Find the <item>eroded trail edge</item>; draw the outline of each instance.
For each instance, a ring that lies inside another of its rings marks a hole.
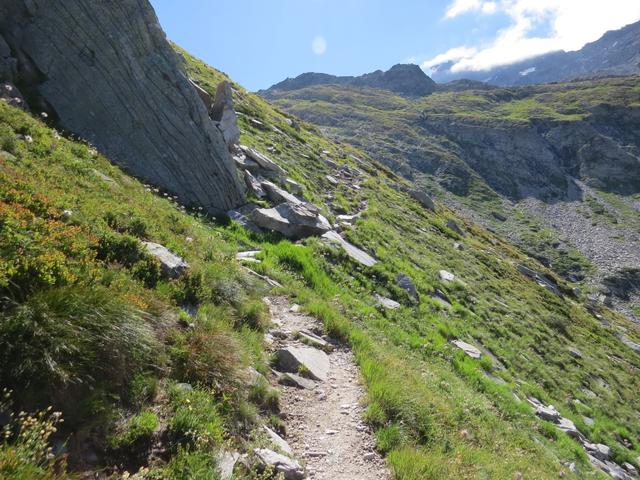
[[[270,297],[265,299],[269,307],[273,326],[266,337],[278,359],[274,379],[281,391],[281,406],[286,428],[286,439],[295,457],[305,466],[305,475],[310,478],[331,480],[388,479],[390,474],[381,455],[375,451],[373,432],[362,420],[365,391],[359,380],[359,374],[353,355],[348,346],[322,336],[322,324],[316,319],[303,313],[285,297]]]

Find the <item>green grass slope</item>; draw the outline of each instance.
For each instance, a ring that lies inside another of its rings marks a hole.
[[[637,206],[640,198],[637,169],[633,160],[626,165],[623,150],[635,152],[637,113],[640,106],[640,91],[637,77],[621,77],[534,86],[449,92],[441,91],[419,99],[406,99],[387,91],[323,85],[286,92],[268,91],[264,94],[276,105],[317,125],[332,138],[348,142],[364,150],[396,172],[431,191],[521,246],[566,278],[579,282],[586,278],[588,282],[611,274],[571,230],[554,227],[562,218],[546,219],[539,211],[547,206],[574,201],[558,195],[567,189],[567,175],[580,178],[592,187],[580,206],[568,206],[583,223],[610,229],[612,237],[633,237],[639,228]],[[590,151],[597,132],[610,136],[623,147],[613,154],[613,147],[594,153],[593,159],[578,164],[579,152]],[[614,179],[617,170],[630,182],[630,191],[620,192],[614,187],[623,181]],[[557,155],[557,165],[546,164],[551,155]],[[527,149],[532,138],[537,138],[536,148]],[[529,183],[536,185],[529,193],[519,196],[529,188]],[[532,209],[531,199],[542,201]],[[625,308],[628,314],[634,308],[633,304]]]
[[[441,206],[436,213],[425,210],[399,188],[405,182],[354,148],[329,141],[307,123],[293,129],[285,114],[234,84],[243,142],[267,153],[303,185],[305,197],[318,205],[332,220],[337,213],[352,213],[366,199],[369,207],[346,234],[351,242],[375,254],[380,263],[369,269],[352,262],[343,253],[312,238],[296,245],[275,235],[250,235],[238,226],[209,219],[123,173],[82,142],[62,138],[39,120],[0,102],[0,200],[0,284],[4,301],[0,315],[0,380],[10,391],[0,411],[43,411],[31,417],[14,416],[0,445],[0,476],[8,478],[64,478],[64,458],[49,455],[48,446],[69,438],[66,450],[71,469],[102,469],[105,474],[139,470],[149,478],[213,478],[218,450],[232,448],[246,451],[261,441],[255,430],[260,421],[278,425],[277,394],[264,385],[248,387],[247,366],[269,373],[261,338],[267,322],[260,298],[268,290],[235,261],[235,251],[260,248],[262,262],[251,267],[279,281],[302,308],[322,319],[328,332],[352,344],[368,393],[366,418],[375,428],[377,441],[397,479],[488,478],[559,478],[605,477],[592,470],[579,444],[536,417],[524,399],[529,394],[554,405],[592,440],[612,446],[614,459],[634,463],[640,453],[639,378],[640,357],[616,338],[622,332],[638,343],[640,329],[606,309],[595,318],[560,280],[565,296],[558,297],[516,271],[518,262],[547,271],[516,248],[485,231],[456,219],[468,233],[464,238],[445,225],[454,213]],[[178,280],[163,279],[157,263],[141,249],[140,240],[151,240],[169,247],[190,262],[188,273]],[[326,159],[363,171],[362,189],[356,191],[329,183]],[[182,51],[189,75],[212,94],[223,75]],[[415,306],[394,281],[398,272],[412,277],[422,300]],[[450,344],[452,339],[462,339],[483,348],[484,358],[474,361]],[[375,305],[374,292],[397,299],[403,307],[390,312]],[[436,288],[452,301],[449,308],[430,298]],[[438,275],[440,268],[455,273],[456,281],[443,284]],[[50,405],[63,414],[64,424],[46,408]],[[575,461],[580,474],[571,473],[565,465]],[[572,356],[567,347],[579,348],[582,358]],[[160,448],[162,454],[148,456],[149,450]]]

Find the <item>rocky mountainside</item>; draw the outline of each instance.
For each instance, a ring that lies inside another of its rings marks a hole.
[[[131,173],[179,197],[187,204],[198,204],[214,214],[242,204],[244,193],[222,136],[210,119],[205,105],[184,73],[178,56],[169,45],[148,0],[125,0],[116,5],[96,3],[88,0],[40,1],[6,0],[0,7],[0,81],[19,90],[34,111],[43,112],[57,121],[62,128],[90,142]],[[73,35],[67,35],[70,25],[76,25]]]
[[[362,88],[374,88],[388,90],[397,94],[410,97],[419,97],[429,95],[435,91],[436,85],[417,65],[409,64],[399,64],[384,72],[380,70],[360,76],[336,76],[319,73],[305,73],[293,78],[289,78],[259,93],[266,97],[273,93],[290,91],[316,85],[327,85],[331,84],[357,87]]]
[[[98,148],[60,128],[60,116],[33,107],[45,98],[19,82],[4,85],[0,97],[0,434],[0,476],[3,480],[132,479],[140,480],[285,479],[351,480],[532,479],[637,479],[640,466],[640,326],[545,266],[543,255],[532,256],[500,235],[460,215],[430,193],[460,207],[490,207],[494,221],[529,227],[545,242],[554,241],[540,225],[517,195],[541,190],[540,196],[564,206],[576,194],[533,182],[537,168],[529,150],[542,146],[530,117],[548,125],[538,135],[571,121],[584,124],[586,135],[609,136],[610,164],[621,156],[623,140],[635,156],[633,131],[610,120],[589,122],[591,103],[627,106],[632,117],[638,88],[624,80],[529,91],[438,92],[416,100],[378,89],[320,85],[301,90],[323,89],[316,118],[331,114],[345,127],[358,121],[378,158],[408,174],[405,179],[360,148],[328,138],[318,127],[274,106],[173,44],[182,62],[169,84],[187,79],[201,103],[176,103],[166,115],[189,119],[194,105],[202,105],[204,136],[212,123],[246,190],[246,202],[221,217],[129,174]],[[591,213],[592,227],[604,236],[608,225],[634,229],[634,196],[602,184],[601,150],[595,159],[586,155],[568,165]],[[515,192],[512,200],[489,187],[490,175],[465,155],[488,155],[472,131],[486,135],[489,127],[507,132],[490,138],[503,157],[524,150],[517,167],[529,172],[532,187],[509,188],[502,174],[495,186]],[[421,149],[428,161],[450,152],[433,176],[401,163],[403,143]],[[639,276],[633,268],[607,281],[609,291],[629,295]],[[81,3],[88,17],[106,15],[129,2]],[[0,50],[7,72],[25,64],[12,46]],[[127,24],[147,23],[149,11],[142,2],[139,10],[127,10]],[[444,191],[436,181],[459,178],[467,196]],[[562,247],[555,256],[572,268],[584,258]],[[78,24],[66,18],[55,34],[75,39]],[[23,2],[31,9],[81,5],[71,2]],[[138,61],[122,54],[112,67],[125,72]],[[540,174],[557,171],[550,150],[540,165]],[[90,101],[78,96],[78,109],[92,125]],[[107,106],[120,104],[120,96],[100,96]],[[146,44],[144,39],[129,39],[122,48]],[[573,225],[571,215],[559,210],[562,220]],[[523,138],[510,149],[507,136]],[[40,32],[21,38],[29,46]],[[338,98],[356,100],[350,108]],[[622,188],[634,189],[632,178]]]
[[[633,75],[640,75],[640,21],[618,30],[606,32],[599,40],[586,45],[576,52],[555,52],[535,57],[509,65],[499,67],[486,71],[471,71],[451,72],[451,63],[442,64],[434,67],[431,75],[437,82],[441,83],[464,78],[502,86],[528,85],[563,81],[580,78]]]
[[[440,190],[461,210],[522,245],[538,258],[575,283],[583,281],[621,307],[629,315],[638,319],[638,288],[633,286],[627,294],[617,295],[602,283],[640,265],[638,210],[640,187],[640,131],[637,126],[640,118],[640,94],[637,77],[511,89],[470,90],[436,93],[421,100],[408,100],[383,91],[354,91],[335,86],[311,87],[271,96],[274,102],[289,111],[321,126],[328,134],[363,148],[394,170],[434,191]]]

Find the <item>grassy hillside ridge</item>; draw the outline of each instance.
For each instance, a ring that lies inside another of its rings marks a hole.
[[[246,365],[268,373],[261,340],[266,321],[260,298],[267,288],[246,274],[234,259],[235,251],[260,248],[262,263],[251,267],[279,281],[303,308],[324,321],[327,331],[351,342],[368,390],[367,420],[375,427],[378,444],[398,479],[451,478],[511,478],[519,471],[527,478],[577,478],[562,462],[575,462],[583,475],[591,469],[578,443],[536,418],[524,398],[528,393],[554,405],[592,439],[612,446],[615,460],[637,462],[640,437],[637,394],[640,358],[615,337],[622,330],[632,341],[640,341],[639,328],[607,310],[602,311],[603,324],[571,296],[557,297],[516,271],[518,262],[553,275],[517,249],[441,207],[436,214],[425,210],[397,187],[405,182],[354,148],[329,141],[303,121],[299,132],[288,123],[286,115],[235,84],[243,143],[267,153],[303,185],[305,196],[329,215],[354,212],[365,199],[369,206],[346,237],[381,260],[371,269],[356,265],[341,252],[313,238],[296,245],[275,235],[251,235],[236,226],[217,223],[127,176],[86,145],[62,138],[39,121],[0,102],[0,150],[4,151],[0,173],[3,296],[11,299],[3,309],[0,331],[2,384],[14,388],[11,397],[20,408],[45,408],[51,403],[65,415],[71,465],[80,467],[89,450],[98,452],[101,463],[133,471],[144,465],[150,478],[209,478],[221,448],[247,450],[262,441],[254,428],[262,421],[277,426],[277,395],[264,386],[258,389],[247,385]],[[30,452],[15,431],[0,447],[0,473],[11,478],[54,478],[53,467],[43,451]],[[191,264],[187,275],[179,280],[162,279],[157,263],[140,248],[139,239],[160,242],[185,258]],[[325,178],[331,171],[324,158],[362,170],[364,180],[357,196],[343,185],[335,187]],[[212,94],[223,75],[184,53],[188,74]],[[415,306],[394,281],[400,271],[412,277],[423,300]],[[448,343],[457,337],[481,347],[486,355],[476,362]],[[397,311],[386,311],[374,305],[373,292],[395,298],[404,305]],[[445,225],[453,217],[468,232],[464,239]],[[446,307],[430,297],[436,287],[448,297],[452,307]],[[454,273],[459,280],[444,284],[437,274],[441,268]],[[148,447],[159,443],[165,451],[161,458],[146,455]],[[569,344],[583,352],[580,360],[570,355]],[[582,415],[595,419],[590,427]]]
[[[601,279],[636,262],[634,242],[638,229],[637,205],[640,200],[640,171],[637,167],[637,125],[640,108],[640,91],[637,77],[617,77],[546,85],[435,93],[417,100],[409,100],[381,90],[348,88],[326,85],[282,93],[266,92],[267,97],[278,106],[317,125],[332,138],[349,142],[364,150],[396,172],[444,199],[459,211],[524,247],[531,254],[563,276],[577,282],[588,280],[582,287],[596,291],[603,291]],[[631,318],[640,298],[627,304],[615,303]],[[600,249],[580,236],[585,231],[600,244]],[[583,184],[578,190],[573,183],[577,177]],[[627,265],[624,259],[627,254],[634,258]],[[624,243],[622,251],[615,243]]]

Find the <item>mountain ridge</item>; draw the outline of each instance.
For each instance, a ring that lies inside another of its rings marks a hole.
[[[289,78],[257,93],[266,96],[274,92],[295,90],[309,86],[333,84],[351,86],[359,88],[366,87],[388,90],[404,96],[415,97],[425,96],[435,92],[436,84],[417,64],[396,64],[386,71],[378,70],[358,76],[338,76],[322,73],[316,73],[312,72],[304,73],[294,78]]]
[[[536,56],[525,60],[483,71],[471,71],[451,72],[452,62],[436,65],[431,72],[432,78],[439,83],[445,83],[454,80],[467,79],[480,81],[500,86],[511,86],[547,83],[599,76],[618,76],[640,74],[640,20],[617,30],[608,31],[597,40],[587,44],[579,50],[570,52],[558,51]]]

